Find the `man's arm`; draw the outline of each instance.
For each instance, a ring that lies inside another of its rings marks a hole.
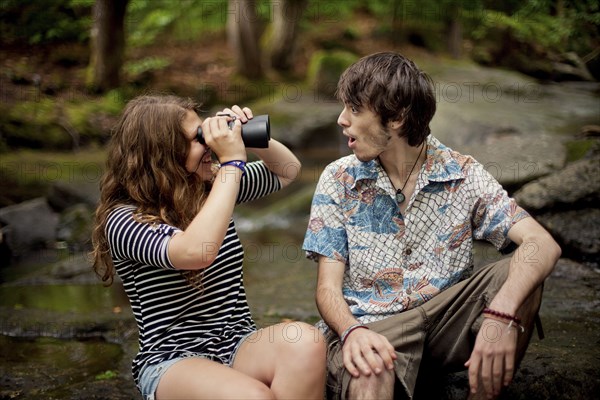
[[[508,235],[511,240],[519,246],[512,257],[508,277],[506,281],[490,304],[490,308],[513,315],[538,286],[542,284],[552,271],[561,254],[561,249],[548,232],[532,218],[525,218],[517,223],[509,230]]]
[[[489,305],[492,310],[515,316],[523,303],[543,282],[552,271],[561,254],[560,248],[547,231],[532,218],[526,218],[516,223],[509,231],[508,235],[511,240],[519,246],[511,258],[508,276],[505,282]],[[494,323],[498,322],[486,318],[478,335],[471,356],[465,365],[469,368],[469,379],[472,393],[478,392],[478,380],[480,376],[486,393],[493,395],[499,394],[500,388],[509,384],[512,379],[514,369],[517,337],[517,330],[507,328],[497,340],[486,340],[483,327],[488,323]]]
[[[359,323],[352,314],[343,296],[342,289],[345,266],[343,262],[328,258],[321,255],[318,260],[318,273],[316,295],[316,303],[321,316],[328,326],[340,335],[350,326]],[[372,372],[378,375],[385,369],[393,369],[396,355],[393,347],[385,337],[375,332],[365,329],[357,329],[348,335],[342,347],[343,359],[345,367],[352,376],[357,377],[361,374],[369,376]]]

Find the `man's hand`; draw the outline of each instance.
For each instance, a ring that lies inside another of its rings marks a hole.
[[[373,331],[361,328],[353,330],[347,337],[342,348],[344,366],[353,377],[358,377],[361,375],[369,376],[373,373],[378,376],[386,369],[390,370],[394,369],[394,361],[397,357],[394,348],[385,337]]]
[[[515,365],[515,358],[518,332],[517,327],[509,326],[508,324],[494,319],[485,318],[476,339],[474,348],[469,359],[464,365],[468,368],[469,382],[472,394],[479,392],[483,389],[478,386],[480,378],[482,384],[484,393],[488,399],[498,396],[503,386],[507,386],[511,381],[513,377]]]

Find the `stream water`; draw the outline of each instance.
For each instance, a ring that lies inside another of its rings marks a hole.
[[[47,398],[62,398],[75,384],[112,379],[112,374],[120,374],[125,381],[130,378],[125,372],[132,354],[123,351],[123,346],[93,335],[87,339],[64,339],[64,331],[46,326],[50,314],[56,323],[66,320],[71,328],[81,318],[87,324],[95,316],[111,314],[123,320],[131,319],[128,302],[119,283],[108,289],[99,284],[84,283],[34,284],[35,280],[23,280],[23,276],[33,276],[43,265],[12,265],[0,271],[0,308],[4,314],[0,339],[0,375],[2,379],[0,398],[33,398],[42,393]],[[560,137],[576,134],[583,124],[600,124],[600,107],[597,84],[562,84],[540,85],[514,73],[477,67],[424,65],[436,79],[439,102],[439,110],[432,124],[433,133],[447,144],[458,149],[468,145],[485,145],[485,131],[514,128],[522,132],[542,131]],[[297,196],[310,194],[320,171],[328,162],[348,152],[338,134],[319,141],[319,146],[297,151],[305,166],[301,181],[269,200],[241,209],[237,224],[246,250],[245,282],[251,307],[259,326],[292,319],[316,322],[318,316],[313,297],[316,275],[315,265],[305,258],[301,248],[308,210],[306,202],[295,212],[278,212],[275,217],[265,218],[264,208],[276,204],[279,210],[287,210],[285,202],[293,204]],[[32,311],[22,314],[40,326],[37,335],[27,334],[11,316],[26,310]],[[483,244],[477,248],[477,263],[489,261],[498,255]]]

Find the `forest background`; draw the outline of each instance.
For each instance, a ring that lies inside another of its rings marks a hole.
[[[431,130],[446,145],[476,157],[560,242],[564,254],[546,285],[541,314],[547,336],[542,342],[535,337],[505,399],[593,399],[600,390],[599,367],[600,231],[600,2],[592,0],[387,0],[0,0],[0,377],[0,398],[42,398],[131,399],[139,396],[131,378],[131,361],[137,350],[137,329],[121,284],[103,287],[89,266],[90,232],[110,132],[128,99],[153,91],[188,96],[203,104],[204,116],[237,103],[271,115],[273,137],[289,145],[303,162],[302,177],[282,191],[252,205],[236,208],[236,227],[245,248],[244,280],[252,313],[259,327],[291,319],[315,323],[319,318],[314,302],[316,270],[300,249],[316,181],[323,166],[349,151],[335,123],[341,107],[333,96],[339,74],[357,58],[378,51],[398,51],[408,56],[433,77],[439,106]],[[422,398],[465,399],[467,382],[465,374],[435,381],[431,388],[445,393]],[[491,262],[500,256],[493,247],[475,244],[475,266]]]
[[[510,0],[501,2],[481,0],[348,0],[344,1],[298,0],[213,0],[207,1],[173,0],[4,0],[0,2],[0,147],[2,183],[0,206],[14,204],[45,192],[49,179],[36,173],[14,174],[12,161],[19,160],[27,171],[40,170],[50,157],[75,175],[84,174],[82,160],[92,160],[102,163],[104,145],[116,118],[129,98],[149,90],[193,97],[209,109],[217,105],[246,104],[268,96],[294,102],[300,91],[318,90],[320,100],[331,94],[340,71],[356,57],[378,50],[397,49],[417,58],[438,57],[434,62],[445,63],[460,59],[473,61],[482,65],[514,69],[543,81],[562,80],[598,80],[600,76],[600,5],[593,0]]]

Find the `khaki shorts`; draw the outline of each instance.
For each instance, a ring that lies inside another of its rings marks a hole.
[[[424,357],[439,370],[456,371],[464,369],[464,364],[470,356],[476,335],[479,331],[483,318],[481,314],[484,308],[488,305],[507,278],[510,258],[506,258],[478,270],[469,278],[447,289],[422,305],[383,320],[367,324],[370,329],[384,335],[396,349],[397,358],[395,371],[397,378],[395,398],[405,396],[410,399],[413,395],[421,362]],[[328,343],[328,363],[327,398],[334,399],[346,398],[351,376],[344,367],[340,340],[335,332],[330,331],[326,336]]]

